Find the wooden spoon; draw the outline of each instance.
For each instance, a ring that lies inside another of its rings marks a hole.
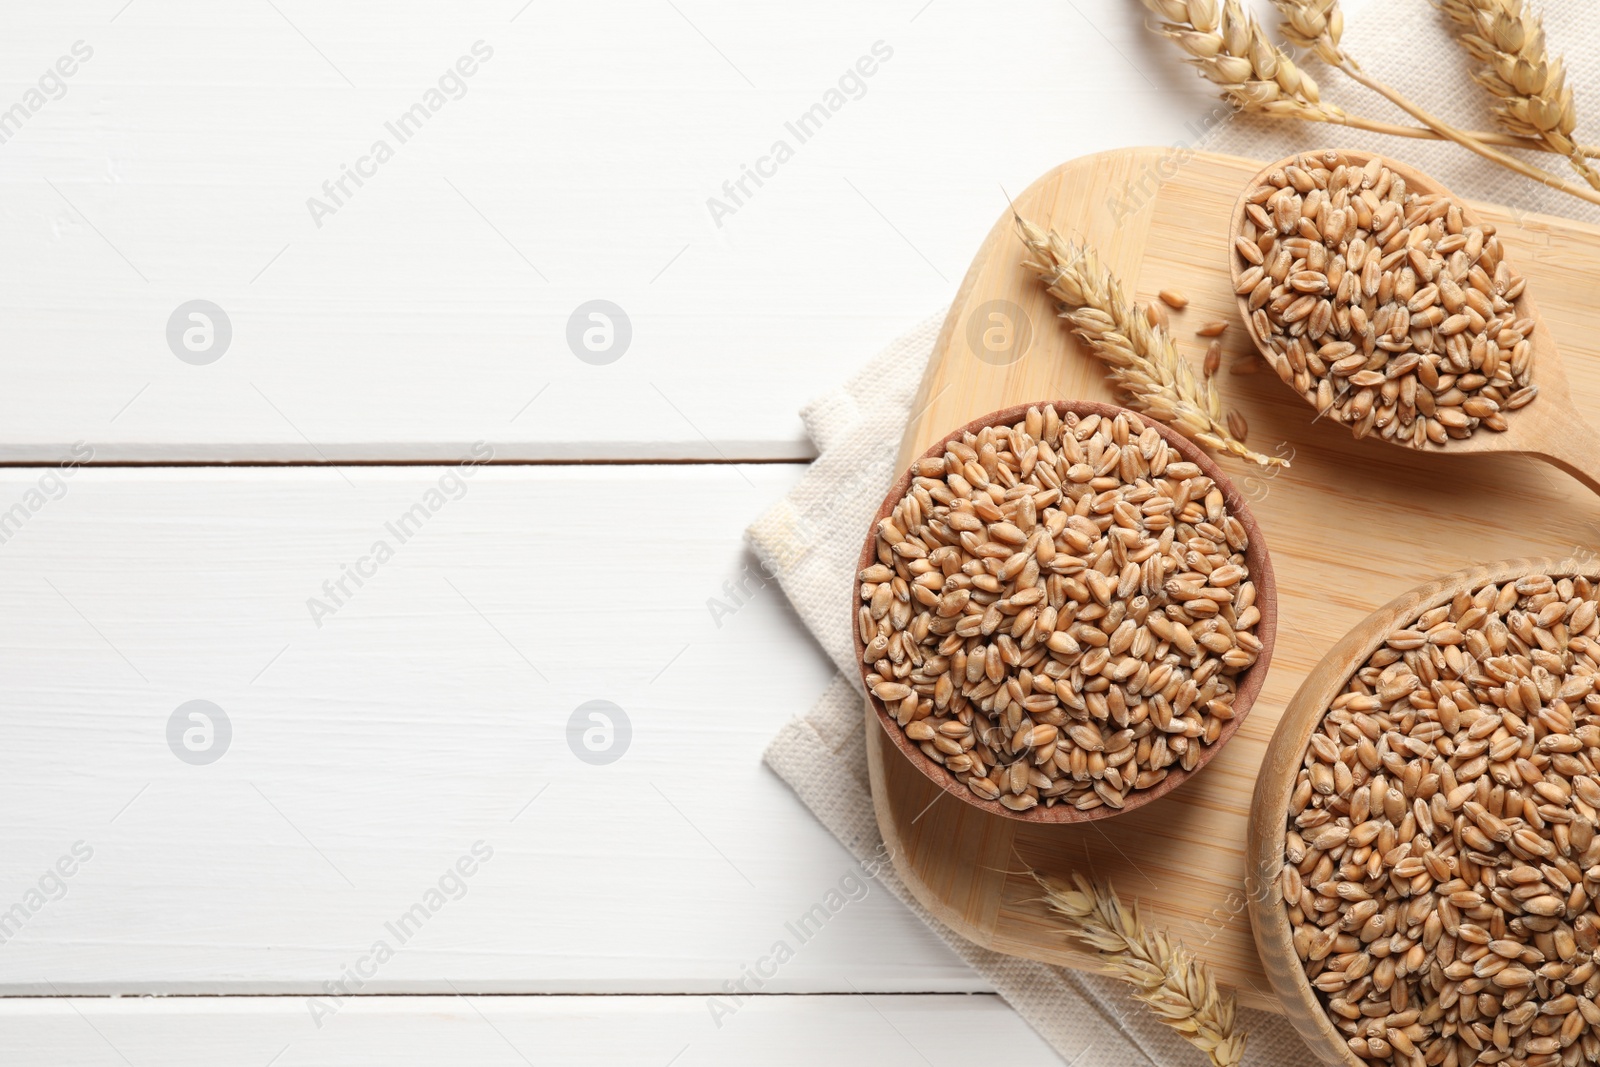
[[[1533,287],[1531,278],[1516,301],[1520,315],[1533,319],[1531,379],[1539,394],[1522,409],[1504,413],[1508,429],[1500,433],[1481,426],[1466,438],[1452,439],[1442,446],[1428,445],[1426,450],[1459,454],[1500,453],[1525,454],[1553,464],[1600,494],[1600,436],[1585,420],[1572,402],[1557,347],[1530,294]],[[1419,170],[1373,153],[1341,149],[1334,152],[1344,163],[1362,167],[1375,158],[1405,180],[1409,190],[1427,194],[1444,194],[1461,206],[1465,223],[1476,224],[1471,205]],[[1244,233],[1248,198],[1272,171],[1298,162],[1300,156],[1322,156],[1322,150],[1294,155],[1266,166],[1249,182],[1235,207],[1230,224],[1228,256],[1236,289],[1246,267],[1233,251],[1234,240]],[[1269,341],[1256,333],[1246,293],[1239,296],[1239,307],[1245,329],[1263,355],[1270,353]],[[1407,448],[1408,443],[1384,439]]]

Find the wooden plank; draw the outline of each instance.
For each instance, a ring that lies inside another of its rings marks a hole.
[[[19,1067],[95,1067],[125,1063],[193,1067],[222,1063],[290,1067],[380,1067],[414,1063],[645,1065],[700,1067],[716,1064],[809,1065],[828,1062],[869,1062],[891,1067],[981,1062],[995,1047],[1005,1047],[1009,1063],[1034,1064],[1059,1062],[1046,1044],[997,996],[924,995],[755,996],[715,1022],[700,997],[359,997],[315,1026],[301,998],[0,999],[0,1056]]]
[[[101,461],[455,459],[482,438],[503,458],[809,458],[797,405],[842,380],[885,343],[944,303],[1003,196],[1064,156],[1139,139],[1169,144],[1215,104],[1123,0],[1028,1],[989,13],[978,37],[960,6],[909,0],[889,8],[831,0],[797,9],[689,0],[577,5],[286,2],[222,7],[192,1],[95,10],[42,7],[16,14],[0,52],[20,86],[82,40],[94,55],[4,143],[0,324],[7,391],[0,398],[0,460],[52,461],[83,440]],[[211,365],[182,363],[168,347],[168,318],[195,298],[216,303],[232,326],[231,346]],[[568,319],[596,298],[625,310],[633,340],[616,363],[591,366],[568,348]],[[494,54],[404,143],[386,129],[481,39]],[[803,144],[787,127],[817,104],[838,105]],[[345,195],[322,190],[348,166],[375,171]],[[984,144],[984,152],[947,152],[930,168],[927,145]],[[391,142],[392,160],[363,164],[376,139]],[[343,201],[317,225],[307,200]],[[1063,64],[1064,42],[1097,41]],[[759,186],[744,176],[747,165],[774,173]],[[771,161],[778,140],[794,152],[781,166]]]
[[[1279,590],[1279,632],[1268,682],[1238,734],[1197,778],[1163,800],[1106,822],[1075,826],[1025,826],[949,801],[920,816],[937,791],[887,743],[869,709],[871,761],[880,823],[912,892],[957,931],[993,949],[1081,967],[1086,958],[1063,948],[1026,872],[1093,869],[1142,902],[1149,917],[1201,951],[1246,1004],[1273,1008],[1249,929],[1243,890],[1245,831],[1256,771],[1284,705],[1327,649],[1366,614],[1413,586],[1468,564],[1518,556],[1592,554],[1599,541],[1600,502],[1567,474],[1523,456],[1417,454],[1374,441],[1356,442],[1344,428],[1312,422],[1310,409],[1268,370],[1252,376],[1224,376],[1225,400],[1247,416],[1256,448],[1293,457],[1293,466],[1272,475],[1228,458],[1221,462],[1249,499],[1271,552]],[[1039,224],[1089,239],[1141,302],[1170,287],[1189,296],[1188,310],[1173,316],[1179,347],[1197,358],[1206,344],[1192,330],[1209,319],[1236,323],[1223,337],[1226,363],[1256,359],[1241,325],[1228,276],[1226,233],[1230,211],[1255,162],[1201,154],[1174,168],[1157,149],[1138,149],[1079,159],[1050,172],[1017,198],[1017,210]],[[949,430],[993,409],[1041,398],[1113,399],[1100,370],[1055,324],[1050,300],[1021,266],[1021,247],[1007,217],[998,222],[966,278],[923,382],[919,418],[908,428],[901,456],[913,456]],[[1600,269],[1600,228],[1480,204],[1523,273],[1559,346],[1578,408],[1591,411],[1600,399],[1600,341],[1591,280]],[[1032,345],[1019,360],[1002,366],[976,358],[967,323],[991,300],[1009,300],[1032,329]],[[1103,209],[1108,199],[1125,199],[1134,209],[1121,217]]]
[[[459,481],[439,468],[80,470],[58,486],[56,472],[0,472],[0,519],[42,485],[40,509],[1,531],[0,809],[16,814],[0,833],[0,994],[310,992],[365,967],[364,992],[718,992],[786,940],[794,951],[766,992],[965,991],[990,988],[877,884],[860,881],[851,857],[759,762],[770,737],[821,693],[833,672],[741,543],[743,526],[800,478],[799,465],[484,468]],[[192,700],[214,702],[231,722],[231,743],[211,764],[184,763],[169,746],[169,719]],[[632,726],[625,747],[615,711],[614,763],[587,764],[568,743],[569,719],[589,700],[613,701]],[[318,628],[306,604],[357,563],[370,573]],[[821,902],[825,915],[800,936],[789,928]],[[392,543],[387,563],[361,562],[378,540]],[[381,939],[395,952],[379,966],[370,958]],[[416,527],[415,506],[440,505]]]

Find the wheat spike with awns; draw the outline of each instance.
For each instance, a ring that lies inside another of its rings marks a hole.
[[[1117,279],[1103,266],[1091,246],[1070,244],[1053,231],[1048,232],[1019,216],[1013,217],[1029,256],[1023,264],[1044,282],[1050,294],[1062,303],[1060,315],[1093,355],[1106,364],[1113,383],[1126,395],[1130,406],[1163,422],[1210,449],[1268,467],[1289,465],[1283,458],[1265,456],[1250,449],[1242,439],[1243,420],[1225,413],[1214,380],[1209,374],[1198,381],[1165,329],[1152,325],[1140,306],[1130,303]]]
[[[1600,189],[1600,172],[1586,160],[1584,149],[1574,141],[1577,119],[1572,90],[1566,85],[1563,59],[1548,55],[1542,23],[1527,4],[1514,0],[1434,0],[1451,23],[1459,43],[1479,65],[1472,77],[1493,97],[1492,110],[1504,128],[1515,135],[1542,142],[1550,151],[1566,157],[1574,170],[1592,186]]]
[[[1504,146],[1563,153],[1587,180],[1585,156],[1597,154],[1594,148],[1573,144],[1569,153],[1561,140],[1552,141],[1538,123],[1506,124],[1511,133],[1464,130],[1451,125],[1365,71],[1342,45],[1343,16],[1337,0],[1272,0],[1283,17],[1283,35],[1292,43],[1308,50],[1353,81],[1373,91],[1421,124],[1416,128],[1358,117],[1321,98],[1320,88],[1266,34],[1257,21],[1234,0],[1140,0],[1160,21],[1150,28],[1180,45],[1205,78],[1220,86],[1224,97],[1239,109],[1272,117],[1327,122],[1399,136],[1450,140],[1480,156],[1546,186],[1600,206],[1600,186],[1579,185],[1503,151]],[[1459,0],[1476,6],[1491,4],[1495,0]],[[1506,80],[1515,89],[1516,78]]]
[[[1133,996],[1152,1009],[1160,1020],[1206,1053],[1213,1067],[1239,1067],[1248,1035],[1237,1028],[1236,1003],[1232,995],[1221,992],[1207,969],[1182,943],[1145,925],[1136,906],[1128,907],[1111,888],[1074,873],[1072,887],[1061,886],[1035,876],[1045,891],[1045,900],[1067,933],[1094,949],[1103,972],[1133,987]]]

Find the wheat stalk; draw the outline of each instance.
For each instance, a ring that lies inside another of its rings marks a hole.
[[[1144,926],[1136,904],[1127,908],[1110,886],[1093,882],[1079,874],[1073,874],[1074,889],[1052,884],[1036,874],[1050,908],[1058,915],[1066,932],[1095,950],[1107,974],[1134,987],[1134,997],[1152,1008],[1161,1021],[1206,1053],[1214,1067],[1239,1067],[1248,1035],[1236,1028],[1236,1005],[1233,996],[1221,993],[1207,968],[1177,940]]]
[[[1575,171],[1592,187],[1600,188],[1600,173],[1588,162],[1581,147],[1571,139],[1577,123],[1572,91],[1565,84],[1564,60],[1547,56],[1542,22],[1527,5],[1516,0],[1435,0],[1435,4],[1454,25],[1458,41],[1481,66],[1472,75],[1495,99],[1492,110],[1503,126],[1512,134],[1542,141],[1550,150],[1567,158]]]
[[[1384,83],[1366,74],[1357,62],[1344,51],[1339,41],[1343,20],[1336,0],[1272,0],[1283,16],[1285,35],[1307,41],[1314,52],[1329,62],[1351,79],[1382,96],[1433,131],[1480,156],[1540,183],[1596,205],[1600,205],[1600,187],[1591,188],[1572,184],[1559,176],[1509,155],[1488,143],[1492,139],[1479,132],[1462,130],[1438,118]],[[1533,140],[1522,145],[1550,149],[1543,140]],[[1213,0],[1190,0],[1191,4],[1209,4]],[[1180,0],[1155,0],[1162,3],[1176,3]]]
[[[1400,125],[1358,116],[1320,98],[1318,84],[1266,35],[1259,23],[1234,0],[1225,0],[1219,7],[1214,0],[1141,0],[1145,7],[1164,20],[1151,28],[1181,46],[1204,77],[1220,87],[1225,100],[1237,109],[1274,118],[1324,122],[1403,138],[1441,140],[1450,138],[1432,128]],[[1304,13],[1296,12],[1297,26],[1285,19],[1285,37],[1327,59],[1312,13],[1319,13],[1331,27],[1335,53],[1345,55],[1336,45],[1344,22],[1336,3],[1312,0]],[[1540,139],[1496,132],[1466,131],[1469,136],[1484,144],[1548,151],[1550,147]],[[1600,147],[1579,147],[1583,154],[1600,156]]]
[[[1129,303],[1118,280],[1101,263],[1091,246],[1069,244],[1053,231],[1047,232],[1013,213],[1017,228],[1030,257],[1023,263],[1045,283],[1049,293],[1062,303],[1060,314],[1094,357],[1107,364],[1112,381],[1129,396],[1129,405],[1169,425],[1207,447],[1265,466],[1289,466],[1282,458],[1264,456],[1249,449],[1231,426],[1210,373],[1197,381],[1189,364],[1180,356],[1167,330],[1150,322],[1142,306]],[[1244,431],[1243,419],[1237,419],[1238,430]]]

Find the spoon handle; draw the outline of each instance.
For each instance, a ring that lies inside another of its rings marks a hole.
[[[1600,434],[1575,411],[1570,411],[1570,417],[1552,421],[1551,432],[1544,435],[1540,447],[1533,453],[1569,474],[1595,493],[1600,494]]]

